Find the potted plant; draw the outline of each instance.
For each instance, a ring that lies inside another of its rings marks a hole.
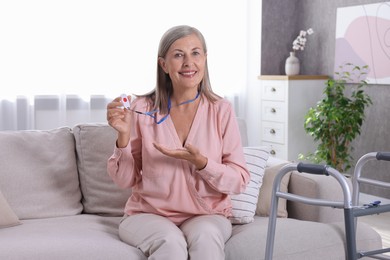
[[[317,163],[325,163],[331,166],[340,172],[345,173],[350,169],[353,159],[351,155],[352,147],[352,142],[360,133],[360,129],[365,117],[365,108],[372,104],[371,98],[363,91],[367,84],[364,78],[368,70],[368,66],[359,67],[349,63],[340,66],[340,71],[335,73],[335,78],[331,78],[327,80],[323,99],[319,101],[315,107],[310,108],[305,117],[304,128],[307,133],[313,137],[318,144],[317,148],[314,152],[307,155],[300,154],[299,159],[308,160]],[[349,82],[353,83],[350,94],[346,94],[345,87]]]

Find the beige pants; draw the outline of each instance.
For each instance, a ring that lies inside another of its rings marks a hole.
[[[181,226],[177,226],[167,218],[152,214],[136,214],[123,219],[119,227],[119,235],[122,240],[130,245],[138,248],[147,256],[149,260],[185,260],[189,259],[194,260],[225,260],[224,248],[225,242],[230,238],[232,231],[232,226],[230,222],[226,217],[218,215],[205,215],[194,217],[184,222]]]

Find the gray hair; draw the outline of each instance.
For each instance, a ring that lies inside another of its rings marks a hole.
[[[160,41],[158,50],[157,65],[157,80],[155,89],[151,92],[145,95],[149,97],[153,100],[153,109],[158,109],[162,113],[167,113],[168,100],[173,91],[172,82],[168,74],[166,74],[159,64],[158,59],[161,58],[165,58],[166,54],[173,43],[177,40],[190,35],[194,34],[198,37],[202,44],[205,53],[207,54],[207,49],[206,42],[201,32],[197,29],[193,27],[185,25],[180,25],[171,28],[165,32]],[[199,85],[198,90],[202,94],[209,100],[212,102],[216,101],[220,97],[212,91],[209,75],[208,69],[207,60],[206,58],[205,70],[203,79]]]

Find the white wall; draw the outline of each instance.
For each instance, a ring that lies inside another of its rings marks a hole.
[[[245,119],[247,124],[248,134],[248,145],[253,146],[260,145],[260,124],[261,120],[260,95],[260,82],[258,79],[261,70],[260,66],[261,62],[261,20],[262,6],[262,1],[255,1],[250,1],[248,6],[249,10],[248,23],[249,38],[248,40],[247,83],[247,87],[245,95]]]
[[[84,118],[87,122],[97,120],[92,112],[69,110],[63,98],[70,95],[77,95],[83,100],[89,101],[92,95],[104,95],[110,99],[124,92],[137,94],[146,92],[154,87],[158,41],[163,33],[171,26],[179,24],[188,24],[199,28],[205,36],[208,47],[208,61],[213,89],[222,96],[226,97],[238,106],[235,109],[238,116],[247,119],[250,143],[256,145],[259,141],[258,84],[257,77],[260,73],[261,0],[200,0],[195,3],[185,0],[155,0],[140,2],[121,0],[70,0],[66,1],[50,0],[14,0],[12,1],[0,1],[0,67],[1,74],[0,81],[0,129],[19,129],[17,125],[25,129],[54,127],[58,125],[70,124]],[[59,95],[60,104],[53,112],[33,108],[36,95]],[[9,116],[20,112],[14,111],[18,94],[25,96],[27,101],[24,115]]]
[[[124,92],[142,94],[150,91],[155,86],[157,50],[160,38],[166,30],[175,25],[185,24],[196,27],[204,34],[208,47],[209,69],[214,90],[223,95],[235,93],[245,84],[246,66],[246,55],[242,55],[247,43],[246,21],[248,0],[199,0],[195,2],[184,0],[161,0],[139,1],[117,0],[14,0],[0,2],[0,69],[1,73],[0,82],[2,97],[14,95],[73,94],[83,95],[102,94],[114,97]]]

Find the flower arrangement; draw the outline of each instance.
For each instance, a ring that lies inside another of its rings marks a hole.
[[[305,31],[301,30],[299,35],[297,37],[293,42],[292,44],[292,48],[294,52],[300,50],[304,50],[307,39],[306,40],[307,35],[310,35],[314,33],[313,29],[311,28],[309,28],[309,29]]]

